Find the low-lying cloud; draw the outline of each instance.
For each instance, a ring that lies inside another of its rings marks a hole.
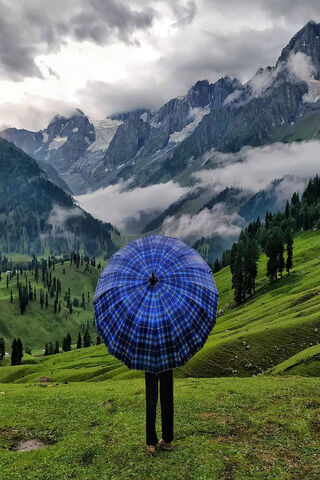
[[[238,153],[226,154],[214,152],[211,155],[219,161],[219,168],[208,170],[202,170],[194,174],[195,178],[199,181],[202,186],[210,187],[214,193],[218,193],[227,187],[237,187],[253,193],[266,189],[273,180],[287,177],[287,181],[296,182],[301,185],[301,179],[307,179],[315,175],[320,172],[320,141],[316,140],[311,141],[295,142],[288,144],[277,143],[261,147],[243,147]]]
[[[190,190],[171,181],[169,182],[145,187],[139,187],[132,190],[125,190],[128,186],[130,182],[125,182],[115,185],[111,185],[106,188],[75,197],[75,199],[82,208],[101,220],[112,223],[121,231],[125,230],[127,224],[134,218],[138,222],[145,213],[154,213],[161,212],[183,195]]]
[[[230,239],[235,238],[239,235],[241,229],[244,225],[243,219],[236,213],[231,214],[227,212],[225,205],[222,203],[217,203],[210,211],[207,207],[195,215],[185,214],[177,218],[173,216],[165,219],[162,228],[162,233],[165,235],[179,237],[191,242],[193,242],[201,237],[206,237],[219,236]]]
[[[60,235],[63,230],[67,229],[66,222],[69,218],[79,217],[83,215],[83,211],[77,207],[67,208],[60,207],[59,205],[53,205],[52,209],[48,218],[48,224],[52,225],[53,228],[52,233],[54,235]]]

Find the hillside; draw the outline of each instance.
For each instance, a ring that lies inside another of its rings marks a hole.
[[[101,254],[109,256],[116,250],[112,235],[116,236],[116,232],[111,224],[104,223],[94,218],[75,204],[71,196],[49,180],[45,172],[41,170],[36,162],[13,144],[0,138],[0,253],[30,253],[43,254],[45,250],[57,255],[68,253],[72,250],[82,251],[92,256]]]
[[[267,371],[266,374],[277,375],[291,375],[312,376],[316,376],[320,377],[320,342],[318,344],[301,351],[287,360],[279,364],[275,367]]]
[[[63,339],[69,331],[74,343],[82,325],[89,324],[94,341],[95,339],[95,328],[93,324],[93,314],[92,301],[99,273],[97,266],[83,264],[78,266],[68,260],[63,263],[57,263],[54,270],[50,269],[49,273],[53,280],[54,276],[61,281],[61,295],[59,299],[61,306],[61,311],[54,312],[54,298],[49,295],[48,308],[41,308],[40,301],[40,290],[47,291],[42,282],[40,273],[38,282],[36,281],[34,272],[28,270],[20,277],[20,281],[25,285],[25,275],[27,275],[27,282],[31,284],[32,289],[36,289],[36,299],[29,302],[25,312],[21,316],[16,276],[12,277],[7,288],[6,283],[6,274],[2,273],[2,278],[0,282],[0,336],[4,337],[8,351],[14,337],[20,337],[25,347],[42,351],[46,343],[58,341],[61,348]],[[64,297],[70,287],[71,303],[76,298],[79,303],[78,307],[74,307],[71,315]],[[85,296],[86,304],[84,309],[80,306],[83,293]],[[10,302],[11,289],[13,294],[13,303]]]
[[[260,256],[256,294],[241,307],[232,309],[227,307],[233,299],[229,266],[215,274],[216,283],[220,293],[219,308],[224,310],[224,314],[217,317],[217,323],[204,348],[193,357],[183,368],[176,369],[176,376],[215,377],[227,376],[242,377],[257,375],[287,360],[299,352],[320,342],[320,321],[319,317],[320,297],[320,260],[318,253],[320,238],[320,231],[302,232],[296,235],[294,243],[294,271],[289,275],[284,274],[282,278],[270,284],[266,277],[266,256]],[[48,357],[36,358],[36,365],[33,357],[25,358],[25,365],[18,367],[10,367],[4,366],[0,368],[0,382],[22,382],[35,381],[42,375],[49,375],[56,381],[102,380],[109,378],[126,378],[134,376],[141,376],[141,372],[131,371],[108,355],[104,344],[79,351],[74,351]],[[55,331],[64,336],[68,327],[74,335],[83,319],[91,318],[91,313],[82,312],[78,320],[75,314],[67,321],[54,317],[45,323],[47,331],[41,325],[41,317],[37,316],[33,334],[38,345],[40,338],[49,338]],[[20,334],[28,335],[18,315],[12,323]],[[87,286],[92,288],[97,272],[87,277]],[[73,281],[75,285],[76,272],[71,269]],[[304,374],[308,374],[309,362],[304,369]],[[314,375],[317,370],[312,367],[309,374]],[[29,325],[33,324],[31,317],[27,317]],[[36,331],[41,331],[40,337]]]
[[[320,342],[320,321],[319,317],[320,297],[320,259],[319,255],[320,231],[302,232],[296,235],[294,242],[294,272],[270,284],[266,277],[266,256],[262,255],[259,261],[256,294],[241,307],[232,309],[227,308],[234,296],[231,287],[231,275],[228,267],[214,275],[221,295],[219,306],[225,312],[218,320],[217,324],[203,349],[191,359],[185,368],[185,373],[189,375],[206,376],[249,376],[265,371],[304,349]]]

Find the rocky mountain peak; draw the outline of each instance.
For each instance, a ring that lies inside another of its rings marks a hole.
[[[320,78],[320,23],[316,23],[315,21],[311,20],[300,30],[294,35],[287,45],[283,50],[278,60],[277,65],[281,62],[286,62],[291,54],[296,54],[299,52],[309,56],[315,68],[315,78]]]

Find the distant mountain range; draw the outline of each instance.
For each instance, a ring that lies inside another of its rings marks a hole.
[[[310,21],[294,36],[283,50],[275,66],[262,68],[245,84],[234,78],[224,77],[213,83],[203,80],[192,86],[185,96],[172,99],[158,110],[153,112],[143,109],[112,116],[98,122],[91,121],[79,108],[67,118],[59,115],[55,116],[46,129],[38,132],[10,128],[1,132],[2,137],[12,142],[34,158],[53,181],[66,191],[78,195],[127,180],[127,188],[143,187],[173,180],[184,186],[195,187],[195,174],[215,169],[219,162],[217,154],[238,152],[245,146],[258,147],[278,142],[288,143],[320,138],[320,24]],[[271,194],[276,185],[270,184],[268,191],[252,194],[253,192],[228,190],[223,194],[227,212],[240,215],[244,222],[282,206],[284,199]],[[169,215],[179,217],[187,211],[191,214],[213,206],[222,200],[207,186],[199,185],[165,212],[158,214],[144,226],[144,234],[153,231],[163,232],[163,223]],[[222,252],[215,248],[209,256],[211,260]]]
[[[31,254],[68,254],[71,250],[82,251],[91,256],[105,255],[110,256],[116,249],[113,239],[118,235],[111,224],[104,223],[94,218],[75,204],[72,197],[50,180],[45,172],[41,170],[36,161],[14,145],[4,139],[0,139],[0,253],[5,254],[17,252]]]

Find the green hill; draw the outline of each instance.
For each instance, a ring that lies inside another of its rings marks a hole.
[[[313,232],[302,232],[296,235],[294,243],[294,270],[290,275],[284,274],[282,278],[269,284],[266,275],[266,257],[262,255],[259,261],[259,269],[256,294],[239,308],[228,308],[233,298],[230,269],[226,267],[215,275],[217,286],[220,293],[219,307],[225,313],[217,318],[217,324],[203,349],[196,354],[183,368],[176,369],[176,376],[216,377],[225,376],[250,376],[258,374],[278,365],[300,352],[320,342],[320,319],[319,315],[320,299],[320,259],[318,254],[320,242],[320,231]],[[142,372],[132,372],[108,355],[104,344],[84,349],[46,357],[38,357],[25,358],[25,366],[13,367],[4,366],[0,368],[0,382],[22,382],[35,381],[42,375],[51,376],[54,381],[64,381],[101,380],[109,378],[126,378],[134,376],[140,376]],[[13,332],[29,339],[38,347],[49,340],[61,339],[69,329],[74,339],[82,323],[93,318],[91,306],[87,310],[75,309],[76,313],[44,317],[39,307],[20,317],[17,306],[11,305],[4,295],[7,291],[2,284],[2,305],[12,310],[4,317],[1,310],[2,325]],[[90,267],[91,271],[83,275],[74,265],[66,264],[67,285],[72,285],[72,295],[80,297],[83,289],[94,291],[98,273],[96,268]],[[63,282],[62,265],[55,268]],[[314,370],[313,364],[309,363],[304,366],[304,374],[308,374],[308,366]],[[4,320],[8,317],[12,318],[10,324]],[[11,314],[16,308],[16,316]],[[34,365],[34,358],[38,361]]]
[[[302,351],[283,362],[279,364],[275,367],[267,371],[266,374],[279,375],[291,375],[312,376],[316,376],[320,377],[320,344],[317,344]]]
[[[296,235],[294,242],[294,270],[290,275],[284,274],[282,278],[270,283],[266,276],[266,255],[261,255],[259,262],[256,294],[239,308],[227,308],[232,301],[231,276],[229,267],[223,269],[215,275],[220,297],[219,308],[225,312],[218,320],[217,324],[203,349],[194,356],[185,367],[186,374],[201,376],[250,376],[264,371],[280,363],[304,349],[320,342],[320,258],[319,254],[320,240],[320,231],[302,232]]]
[[[64,338],[69,331],[74,342],[82,325],[88,322],[95,340],[95,328],[93,324],[93,314],[92,301],[100,271],[96,266],[83,264],[78,266],[65,260],[64,264],[58,263],[50,271],[51,276],[61,280],[61,311],[54,312],[54,298],[49,297],[49,303],[48,308],[41,308],[39,300],[41,288],[45,292],[41,278],[36,282],[34,273],[28,270],[20,276],[20,282],[25,285],[25,273],[33,289],[36,288],[37,300],[30,301],[23,315],[21,315],[19,303],[16,276],[11,279],[7,289],[6,282],[6,274],[2,273],[2,279],[0,283],[0,336],[4,337],[9,352],[13,338],[20,337],[24,346],[36,351],[44,348],[45,343],[59,341],[60,347]],[[79,303],[79,307],[73,307],[73,314],[69,312],[64,296],[70,287],[71,302],[76,298]],[[84,294],[86,302],[85,309],[81,308],[82,294]],[[9,302],[11,289],[13,294],[13,303]]]

